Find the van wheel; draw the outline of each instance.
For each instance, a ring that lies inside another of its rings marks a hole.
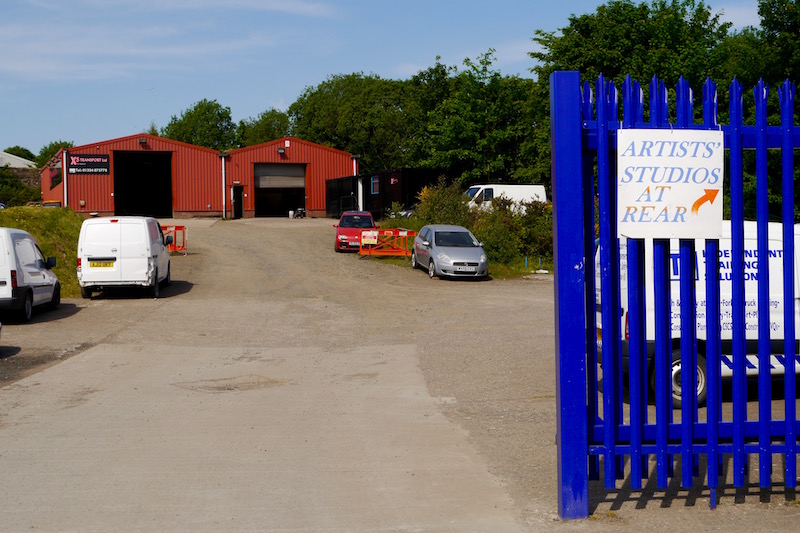
[[[680,409],[682,405],[681,396],[681,371],[680,350],[673,351],[671,370],[672,396],[673,408]],[[706,362],[705,358],[702,354],[698,354],[697,359],[697,398],[698,406],[704,406],[706,401],[708,385],[706,371]]]
[[[25,299],[21,308],[19,314],[21,321],[27,323],[31,321],[33,312],[33,298],[31,292],[25,294]]]
[[[53,291],[53,295],[49,304],[49,308],[55,310],[60,306],[61,294],[60,283],[56,283]]]
[[[80,288],[81,296],[82,298],[87,299],[91,299],[92,295],[92,290],[86,287],[82,287]]]
[[[160,294],[160,284],[158,280],[158,272],[156,269],[154,276],[153,285],[149,288],[150,294],[153,298],[159,298]]]

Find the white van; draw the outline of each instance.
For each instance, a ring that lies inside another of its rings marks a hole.
[[[107,288],[126,286],[140,286],[148,288],[153,297],[159,297],[160,285],[168,285],[171,281],[169,252],[167,247],[172,241],[172,236],[164,237],[161,226],[155,218],[131,216],[92,218],[84,220],[80,232],[77,253],[77,275],[83,298],[91,298],[92,293]]]
[[[547,202],[546,191],[544,185],[512,184],[484,184],[469,187],[465,193],[468,198],[468,205],[471,207],[485,207],[491,205],[491,200],[502,196],[517,204],[524,202]]]
[[[770,369],[771,374],[784,374],[783,344],[784,340],[783,263],[782,223],[768,223],[768,248],[770,305],[769,312],[771,350]],[[758,374],[758,272],[757,230],[755,221],[744,221],[744,246],[746,375]],[[730,221],[723,221],[723,237],[719,240],[720,296],[721,377],[730,378],[733,372],[732,349],[732,247]],[[704,352],[706,331],[705,240],[699,238],[695,243],[696,263],[695,283],[696,299],[696,333],[698,341],[698,400],[701,405],[705,399],[707,383]],[[673,356],[672,366],[673,406],[680,407],[680,353],[679,349],[680,329],[679,241],[673,238],[670,245],[671,317]],[[648,375],[652,375],[655,346],[653,268],[652,239],[645,239],[645,288],[647,359]],[[627,371],[628,361],[627,331],[628,317],[627,247],[625,238],[620,238],[620,273],[622,356],[623,371]],[[795,311],[795,342],[800,338],[800,225],[794,225],[795,267],[795,301],[791,303]],[[601,339],[600,292],[600,269],[596,267],[596,282],[598,339]],[[800,372],[800,355],[796,355],[795,372]],[[596,254],[596,266],[599,266],[599,249]]]
[[[20,320],[27,322],[31,320],[34,307],[45,305],[56,309],[60,303],[61,293],[60,284],[56,275],[50,270],[56,266],[56,259],[52,257],[46,259],[34,237],[25,231],[11,228],[0,228],[0,309],[14,312]]]

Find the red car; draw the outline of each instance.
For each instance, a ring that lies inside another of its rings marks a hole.
[[[333,224],[336,228],[335,247],[335,252],[349,251],[358,251],[360,247],[361,237],[361,232],[366,229],[376,229],[377,227],[370,212],[364,211],[345,211],[341,216],[338,224]]]

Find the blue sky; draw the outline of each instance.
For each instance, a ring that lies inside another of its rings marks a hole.
[[[531,77],[534,30],[555,31],[567,25],[570,14],[593,13],[603,0],[461,0],[2,0],[0,16],[0,150],[18,144],[37,154],[42,146],[57,140],[71,141],[78,145],[139,133],[154,123],[160,128],[204,97],[230,108],[234,121],[253,117],[270,108],[285,110],[306,88],[316,86],[332,75],[361,72],[391,79],[405,79],[435,64],[438,55],[443,64],[462,67],[465,58],[474,59],[491,48],[496,49],[494,68],[504,74]],[[705,2],[738,28],[759,23],[756,0],[710,0]]]

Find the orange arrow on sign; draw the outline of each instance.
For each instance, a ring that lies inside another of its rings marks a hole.
[[[704,195],[699,198],[693,205],[691,210],[692,214],[697,214],[700,208],[704,203],[708,202],[712,204],[719,192],[719,189],[705,189]]]

